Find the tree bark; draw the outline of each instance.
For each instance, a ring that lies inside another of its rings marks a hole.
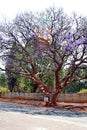
[[[57,101],[58,94],[60,89],[60,85],[59,76],[58,72],[59,74],[59,70],[58,68],[55,72],[55,73],[54,77],[55,75],[54,79],[55,81],[55,85],[51,99],[51,101],[50,101],[53,106],[54,104],[54,106],[58,104],[56,103]]]
[[[54,89],[52,96],[50,100],[51,105],[56,106],[57,104],[57,99],[59,92],[59,87],[58,89]]]

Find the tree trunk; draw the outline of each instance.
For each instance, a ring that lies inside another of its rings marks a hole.
[[[60,87],[59,74],[58,75],[59,70],[58,68],[55,72],[55,76],[54,74],[55,78],[54,76],[55,84],[55,86],[53,92],[50,103],[54,106],[57,105],[56,101],[57,103],[57,98],[59,93]]]
[[[59,88],[56,89],[55,88],[51,98],[50,103],[54,106],[58,105],[57,104],[57,99],[59,92]]]

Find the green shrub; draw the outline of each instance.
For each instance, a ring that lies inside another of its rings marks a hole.
[[[65,88],[64,92],[67,93],[77,93],[81,91],[79,90],[86,89],[87,88],[86,85],[86,83],[84,82],[74,82],[70,84]]]
[[[87,93],[87,89],[82,89],[77,93]]]
[[[8,92],[8,88],[2,87],[0,87],[0,94],[2,94],[6,92]]]
[[[4,87],[7,86],[7,77],[5,73],[0,73],[0,86]]]

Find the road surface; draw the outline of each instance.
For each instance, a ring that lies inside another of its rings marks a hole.
[[[18,112],[12,112],[4,111],[0,110],[0,130],[87,130],[87,124],[86,126],[87,121],[87,117],[75,118],[77,117],[72,118],[74,117],[68,117],[56,116],[40,115],[34,115],[26,114]]]

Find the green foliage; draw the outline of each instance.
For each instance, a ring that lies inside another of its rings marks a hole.
[[[7,86],[7,77],[5,73],[0,73],[0,86],[4,86],[3,87]]]
[[[73,82],[72,84],[68,85],[64,91],[66,93],[76,93],[80,91],[81,89],[86,88],[86,86],[85,82]]]
[[[87,80],[84,80],[81,82],[82,81],[78,82],[74,82],[70,84],[65,88],[64,92],[69,93],[77,93],[81,91],[79,90],[86,89],[87,89]],[[86,72],[87,74],[86,69],[78,69],[74,75],[72,76],[75,78],[77,78],[83,75],[85,75]]]
[[[54,84],[54,76],[52,72],[48,71],[46,72],[42,75],[41,79],[43,82],[45,84],[49,86],[52,86],[53,88]]]
[[[19,87],[17,91],[19,92],[26,93],[30,93],[31,91],[32,90],[28,87],[24,86],[25,87]]]
[[[20,87],[18,89],[19,92],[35,92],[37,87],[38,86],[34,84],[29,78],[23,77],[17,77],[17,81]]]
[[[0,94],[2,94],[8,92],[8,88],[4,87],[0,87]]]
[[[87,93],[87,89],[82,89],[77,93]]]
[[[67,69],[62,69],[59,74],[60,78],[60,79],[64,77],[67,73]]]

